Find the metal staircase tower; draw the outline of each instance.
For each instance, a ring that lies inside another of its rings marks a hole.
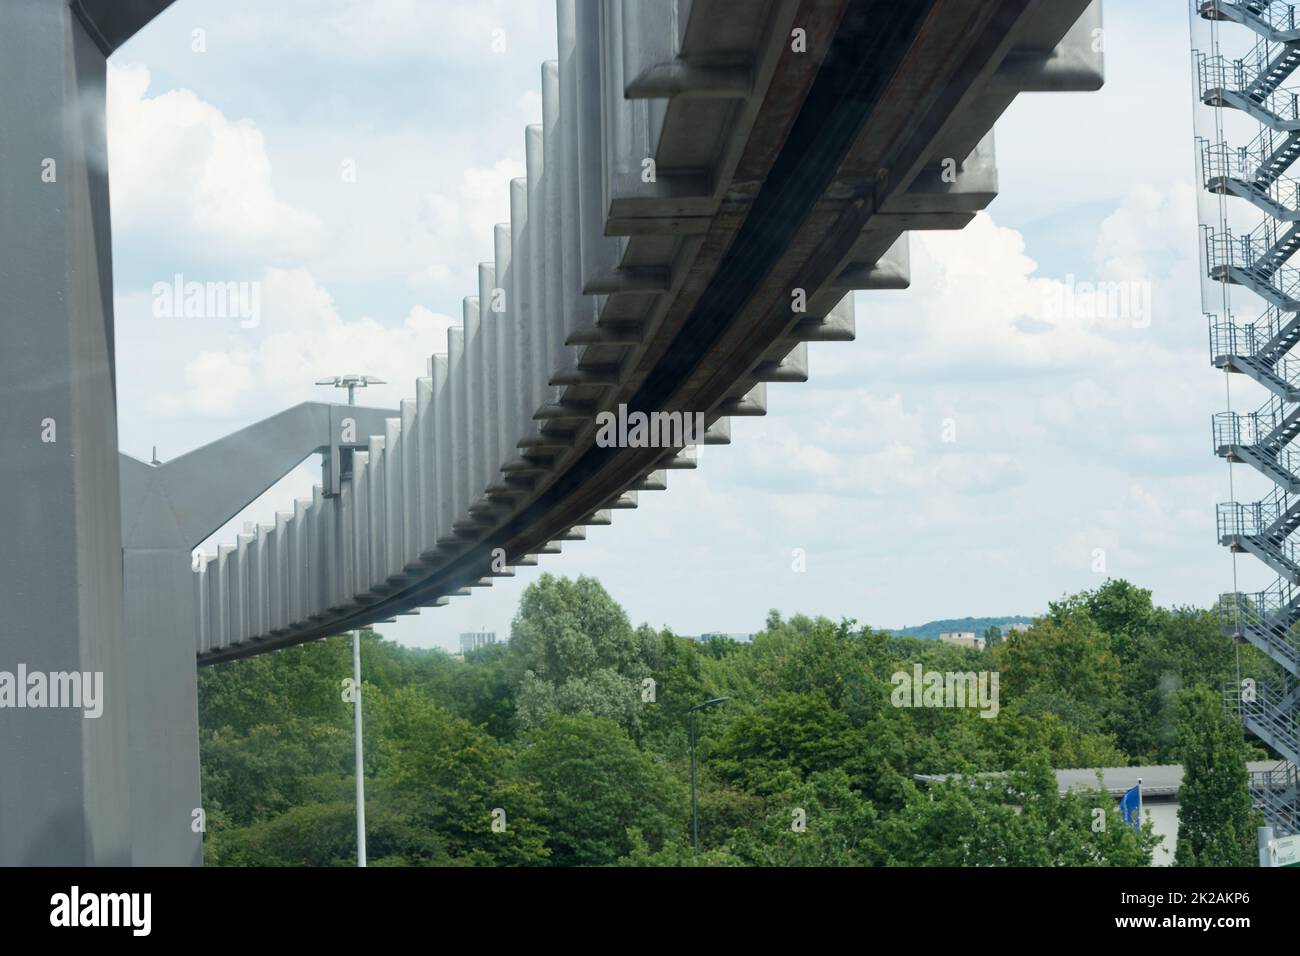
[[[1225,631],[1235,642],[1252,644],[1279,665],[1275,679],[1227,688],[1225,700],[1240,716],[1244,727],[1287,759],[1275,770],[1251,776],[1253,800],[1278,832],[1297,833],[1300,816],[1296,782],[1300,756],[1300,535],[1300,375],[1300,354],[1290,354],[1300,341],[1300,260],[1292,261],[1300,247],[1300,180],[1289,174],[1300,155],[1300,88],[1287,87],[1300,70],[1300,17],[1295,6],[1269,0],[1192,0],[1194,58],[1199,99],[1197,137],[1202,194],[1198,203],[1204,244],[1203,302],[1209,323],[1212,364],[1230,373],[1242,373],[1268,391],[1267,400],[1254,411],[1216,413],[1212,425],[1215,453],[1231,463],[1244,463],[1272,484],[1260,501],[1229,501],[1218,506],[1217,531],[1220,542],[1234,552],[1252,555],[1276,575],[1275,583],[1256,593],[1241,593],[1234,578],[1234,591],[1221,597],[1219,608]],[[1253,320],[1238,323],[1233,310],[1234,297],[1239,305],[1254,301]],[[1209,40],[1196,50],[1198,36]]]

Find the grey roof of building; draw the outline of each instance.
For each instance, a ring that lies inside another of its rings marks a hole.
[[[1062,769],[1055,771],[1059,789],[1063,793],[1074,790],[1092,790],[1098,788],[1098,774],[1101,774],[1101,788],[1114,795],[1121,795],[1142,780],[1142,795],[1153,797],[1165,796],[1170,797],[1176,796],[1184,775],[1184,768],[1180,765],[1148,765],[1148,766]],[[1248,771],[1257,772],[1275,769],[1280,763],[1274,760],[1248,762]],[[937,774],[916,774],[913,779],[924,782],[938,782],[959,775]],[[978,774],[979,777],[995,777],[1005,775],[1001,773]]]

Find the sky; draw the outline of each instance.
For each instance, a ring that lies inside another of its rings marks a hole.
[[[1000,197],[963,232],[911,234],[911,289],[856,294],[857,341],[809,345],[810,381],[769,386],[766,418],[732,420],[732,445],[708,448],[697,471],[671,473],[668,492],[640,494],[640,507],[496,586],[377,629],[407,645],[454,647],[462,630],[508,631],[521,592],[542,573],[597,576],[634,621],[685,633],[758,631],[771,608],[894,628],[940,618],[1042,613],[1049,601],[1120,576],[1151,590],[1157,603],[1207,606],[1233,583],[1231,559],[1215,542],[1215,503],[1228,497],[1227,467],[1211,453],[1210,414],[1225,407],[1224,375],[1211,369],[1197,277],[1198,233],[1186,6],[1179,0],[1106,4],[1107,86],[1096,94],[1022,94],[995,127]],[[524,126],[540,121],[540,64],[554,55],[554,6],[538,0],[179,0],[110,59],[108,113],[121,449],[164,461],[303,400],[344,400],[313,381],[350,371],[388,381],[361,394],[362,403],[391,407],[407,396],[476,285],[476,264],[492,256],[492,224],[508,220],[508,180],[523,174]],[[159,317],[153,287],[183,280],[259,283],[259,319]],[[319,481],[319,462],[309,460],[204,544],[231,543],[245,521],[267,521]],[[1088,292],[1091,283],[1120,283],[1134,298],[1102,304]],[[1231,388],[1253,407],[1265,396],[1234,380]],[[1242,564],[1242,588],[1268,583],[1254,568]]]

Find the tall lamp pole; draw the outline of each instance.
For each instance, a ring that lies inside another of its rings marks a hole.
[[[354,731],[357,855],[357,867],[366,867],[365,808],[361,688],[360,629],[352,631],[354,702]],[[338,388],[346,388],[348,392],[348,405],[355,405],[355,389],[373,384],[386,384],[383,380],[368,375],[346,374],[316,381],[316,385],[331,385]]]
[[[355,786],[356,798],[357,862],[358,867],[366,867],[365,805],[361,689],[360,636],[360,629],[353,630],[354,712]]]
[[[697,799],[695,714],[698,710],[730,700],[730,697],[720,697],[705,701],[692,707],[688,712],[691,759],[690,777],[691,781],[692,844],[693,851],[698,850],[698,808]]]

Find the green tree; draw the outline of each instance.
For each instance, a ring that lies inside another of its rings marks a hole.
[[[854,764],[857,754],[848,716],[832,707],[825,694],[782,692],[760,703],[756,708],[731,720],[716,745],[710,758],[711,765],[720,776],[737,782],[746,788],[758,792],[769,790],[782,771],[793,770],[798,780],[811,773]]]
[[[1238,725],[1224,710],[1218,697],[1205,687],[1185,690],[1178,697],[1178,751],[1184,774],[1179,793],[1179,826],[1175,862],[1178,866],[1252,866],[1256,864],[1256,820],[1252,811],[1246,763],[1249,754]]]
[[[1043,756],[1037,753],[1008,774],[978,777],[953,777],[931,784],[884,824],[881,837],[889,862],[896,865],[953,866],[1147,866],[1158,839],[1148,823],[1138,832],[1123,822],[1112,796],[1098,791],[1059,792],[1056,778]]]
[[[413,822],[440,835],[448,856],[461,865],[524,865],[546,863],[550,852],[546,849],[545,808],[535,785],[520,778],[511,750],[464,720],[455,717],[414,689],[400,689],[383,697],[379,705],[386,730],[379,746],[380,785],[404,799]]]
[[[628,832],[634,829],[651,852],[683,835],[689,798],[685,788],[654,757],[639,750],[618,723],[597,716],[556,716],[543,727],[531,729],[524,737],[519,757],[521,775],[539,788],[546,807],[540,820],[548,830],[552,864],[561,865],[609,865],[634,850],[634,841]]]
[[[526,589],[512,624],[511,643],[517,669],[521,671],[517,694],[516,720],[521,730],[542,725],[550,714],[589,714],[608,717],[628,729],[638,729],[642,707],[642,689],[651,672],[651,663],[642,655],[656,650],[645,634],[633,630],[624,611],[594,578],[582,577],[574,581],[545,574]]]
[[[735,830],[726,851],[747,866],[867,866],[882,863],[882,855],[879,845],[879,823],[876,809],[852,784],[851,777],[840,768],[816,772],[803,780],[791,771],[782,772],[770,784],[773,791],[760,825],[756,828]]]
[[[1157,610],[1151,602],[1151,591],[1139,588],[1122,579],[1109,579],[1100,587],[1090,592],[1084,592],[1060,604],[1053,603],[1049,606],[1052,617],[1068,616],[1067,607],[1080,606],[1100,629],[1110,637],[1113,650],[1123,661],[1134,657],[1134,645],[1140,643],[1156,625]]]
[[[356,831],[355,802],[349,798],[322,803],[314,802],[294,807],[277,816],[223,832],[208,863],[227,866],[356,866]],[[366,821],[368,866],[453,865],[456,861],[449,856],[440,833],[418,824],[409,807],[385,794],[368,795]]]
[[[993,654],[1001,675],[1001,689],[1005,697],[1004,706],[1013,706],[1025,714],[1054,713],[1081,731],[1100,732],[1108,729],[1117,704],[1121,672],[1120,661],[1112,650],[1109,637],[1092,619],[1086,610],[1073,607],[1059,610],[1055,606],[1053,616],[1037,620],[1027,631],[1013,633]]]

